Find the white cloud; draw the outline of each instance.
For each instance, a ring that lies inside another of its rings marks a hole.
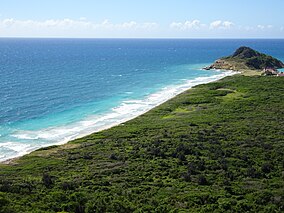
[[[219,21],[215,21],[210,24],[210,28],[213,29],[220,27],[222,25],[222,21],[218,20]]]
[[[193,21],[177,22],[173,22],[170,24],[170,28],[173,29],[183,30],[187,30],[196,29],[194,30],[202,29],[206,30],[211,29],[230,29],[233,25],[234,27],[234,23],[229,21],[224,21],[218,20],[211,23],[209,25],[201,23],[201,21],[197,20],[191,20]]]
[[[28,28],[36,28],[34,29],[43,28],[52,28],[50,27],[57,28],[62,28],[67,29],[65,28],[84,27],[91,27],[92,25],[92,23],[87,21],[81,20],[63,19],[59,20],[51,19],[43,21],[23,20],[16,20],[11,18],[9,19],[5,19],[0,21],[0,27],[1,29],[10,28],[15,28],[19,29]]]
[[[249,26],[235,25],[233,22],[225,20],[217,20],[210,23],[203,23],[198,19],[181,22],[173,22],[168,25],[160,25],[154,22],[139,22],[132,20],[119,23],[114,23],[107,19],[100,22],[89,21],[85,16],[77,19],[71,19],[67,18],[63,19],[51,19],[39,21],[37,20],[21,20],[10,18],[0,19],[0,37],[88,37],[93,38],[100,37],[111,38],[142,37],[147,37],[151,38],[156,37],[194,37],[198,38],[203,37],[235,37],[239,35],[243,37],[261,37],[270,36],[272,32],[277,32],[283,34],[284,26],[280,27],[276,27],[272,25],[261,25]]]
[[[213,29],[230,29],[233,25],[234,27],[234,23],[229,21],[225,21],[217,20],[215,21],[211,23],[210,22],[210,27],[208,28]]]
[[[157,23],[140,23],[140,24],[134,21],[127,22],[115,24],[112,23],[108,20],[107,19],[100,23],[95,23],[87,21],[87,19],[83,17],[78,20],[67,19],[63,19],[59,20],[51,19],[43,21],[23,20],[5,19],[1,21],[0,22],[0,27],[3,28],[11,27],[20,28],[34,28],[32,27],[41,28],[49,27],[58,28],[62,28],[62,29],[79,27],[80,28],[96,28],[117,29],[129,29],[129,28],[133,29],[146,28],[150,28],[157,27]]]
[[[233,26],[235,24],[233,22],[225,21],[224,20],[223,25],[225,28],[229,28]]]
[[[145,23],[139,24],[134,21],[127,22],[115,24],[112,23],[108,20],[107,19],[100,23],[95,23],[87,21],[86,18],[80,18],[79,20],[67,19],[56,20],[52,19],[47,20],[43,21],[21,20],[7,19],[0,21],[0,26],[3,28],[7,27],[22,28],[42,28],[49,27],[66,29],[67,28],[87,28],[85,27],[91,28],[95,28],[116,29],[127,29],[144,28],[156,26],[156,23]]]
[[[126,28],[137,28],[138,26],[138,24],[134,21],[129,21],[131,22],[127,22],[120,24],[122,25],[118,25],[117,27]]]
[[[140,23],[133,21],[118,23],[113,23],[106,19],[100,23],[88,21],[86,17],[82,17],[77,20],[65,18],[66,19],[50,19],[41,21],[27,20],[19,20],[11,18],[5,19],[0,20],[0,36],[29,36],[33,37],[38,36],[47,36],[72,37],[72,35],[79,36],[84,36],[86,35],[90,37],[103,36],[108,32],[107,36],[116,36],[114,35],[109,34],[109,31],[114,32],[123,32],[127,35],[126,33],[133,33],[134,31],[138,33],[142,31],[149,32],[154,29],[158,29],[158,24],[153,22]]]
[[[193,20],[191,21],[185,21],[184,23],[180,22],[173,22],[170,24],[170,28],[175,29],[182,30],[199,29],[200,29],[200,28],[205,26],[204,24],[200,24],[202,23],[198,20]]]
[[[263,30],[265,29],[265,26],[263,25],[257,25],[257,28]]]
[[[181,23],[174,22],[170,24],[170,28],[174,28],[181,29],[183,25],[182,23]]]
[[[149,29],[153,29],[158,27],[158,24],[153,22],[138,23],[134,21],[125,22],[116,24],[111,23],[110,21],[106,19],[101,23],[97,24],[93,24],[93,28],[98,29],[118,30],[123,30],[130,29],[134,30]]]
[[[218,20],[211,23],[209,25],[202,23],[198,20],[191,20],[193,21],[177,22],[173,22],[170,24],[170,28],[172,29],[176,29],[184,31],[186,30],[190,30],[192,29],[197,30],[201,29],[205,30],[212,29],[210,30],[219,29],[228,29],[232,28],[233,25],[234,27],[234,23],[229,21],[224,21]]]
[[[257,29],[262,30],[269,30],[273,28],[273,25],[257,25]]]
[[[3,23],[0,23],[1,24],[5,27],[9,27],[13,25],[14,21],[15,20],[11,18],[9,19],[5,19],[1,22]]]

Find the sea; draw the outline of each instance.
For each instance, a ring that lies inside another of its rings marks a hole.
[[[208,40],[204,39],[56,39],[0,38],[0,161],[2,161],[21,156],[39,148],[53,145],[62,144],[74,139],[117,125],[142,114],[182,92],[196,85],[218,80],[226,76],[233,75],[232,71],[215,70],[207,71],[201,69],[220,57],[232,54],[236,48],[246,45],[284,61],[284,40],[254,39],[247,40],[225,39]]]

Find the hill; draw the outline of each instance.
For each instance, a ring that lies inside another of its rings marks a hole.
[[[261,71],[268,68],[271,69],[275,69],[284,68],[284,64],[279,60],[268,55],[259,52],[252,49],[248,47],[239,47],[231,56],[225,57],[224,57],[215,61],[212,65],[206,68],[207,69],[219,69],[234,70],[238,71],[249,70],[254,70]]]

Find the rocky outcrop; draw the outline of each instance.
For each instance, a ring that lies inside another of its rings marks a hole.
[[[234,70],[238,71],[245,70],[255,70],[262,71],[268,69],[272,69],[276,70],[280,68],[284,68],[284,64],[279,60],[268,55],[259,52],[252,49],[248,47],[240,47],[230,56],[221,58],[217,60],[210,66],[203,68],[207,70],[213,69],[217,69]]]

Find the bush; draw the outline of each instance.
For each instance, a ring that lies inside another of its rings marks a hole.
[[[48,188],[51,188],[53,184],[53,182],[52,178],[48,173],[44,173],[42,177],[42,181],[44,185]]]
[[[208,182],[205,176],[201,175],[198,177],[198,184],[201,185],[207,185],[208,183]]]
[[[264,163],[261,168],[262,172],[265,173],[269,173],[273,170],[273,166],[269,163]]]

